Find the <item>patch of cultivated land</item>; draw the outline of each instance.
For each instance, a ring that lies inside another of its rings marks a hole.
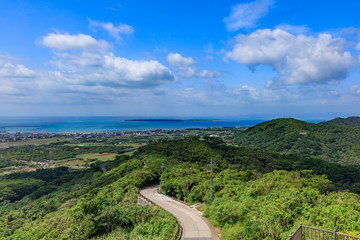
[[[64,144],[64,146],[78,147],[82,147],[87,146],[85,147],[92,146],[112,146],[112,144],[105,144],[100,142],[96,143],[90,142],[86,143],[88,142],[83,142],[81,143],[72,143]]]
[[[36,139],[26,140],[22,141],[10,142],[0,143],[0,149],[4,149],[4,148],[20,146],[29,145],[47,145],[53,143],[59,142],[70,141],[72,140],[72,138],[60,137],[56,137],[54,138]]]
[[[115,153],[92,153],[88,154],[81,154],[77,155],[78,160],[79,159],[88,160],[92,160],[96,159],[100,161],[105,161],[114,160],[116,155],[118,155]]]
[[[115,156],[118,154],[112,153],[103,153],[99,154],[94,154],[93,156],[99,157],[106,156]]]
[[[77,155],[77,157],[78,159],[65,160],[61,161],[56,161],[56,165],[57,164],[61,166],[67,165],[65,166],[80,166],[93,163],[96,161],[99,161],[104,162],[114,160],[117,154],[113,153],[98,153],[94,154],[93,153],[89,154],[81,154]]]
[[[58,162],[55,164],[62,165],[73,165],[74,163],[78,164],[82,164],[83,161],[81,160],[70,160],[72,161]]]

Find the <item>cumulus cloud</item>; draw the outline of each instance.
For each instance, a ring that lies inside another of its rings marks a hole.
[[[123,87],[132,88],[148,88],[175,81],[175,77],[170,70],[158,62],[153,60],[149,61],[136,61],[114,56],[114,54],[110,53],[102,57],[97,67],[84,67],[74,71],[61,72],[61,78],[69,84],[92,86],[101,86],[113,88]]]
[[[172,66],[176,68],[181,77],[186,78],[212,78],[216,77],[220,75],[220,73],[216,71],[204,70],[198,72],[196,67],[195,66],[196,62],[193,58],[189,57],[184,57],[182,56],[178,53],[170,53],[167,57],[167,62]]]
[[[271,30],[269,29],[262,29],[254,32],[248,35],[239,34],[235,39],[232,51],[226,53],[226,57],[252,68],[262,64],[270,66],[278,73],[278,77],[269,81],[267,87],[280,87],[284,85],[314,83],[333,83],[347,77],[350,68],[355,66],[355,61],[351,54],[344,50],[346,42],[343,38],[334,38],[328,34],[320,34],[317,36],[294,35],[280,29]]]
[[[170,65],[176,67],[186,66],[193,65],[196,63],[194,59],[190,57],[184,57],[182,56],[178,53],[171,53],[167,56],[167,60]]]
[[[74,34],[76,35],[52,33],[42,38],[41,44],[53,50],[54,58],[49,62],[58,68],[52,71],[38,70],[31,70],[23,65],[10,62],[9,58],[2,60],[0,57],[0,94],[5,95],[43,97],[55,94],[51,99],[62,99],[68,101],[74,100],[79,101],[83,99],[97,99],[102,101],[120,96],[139,94],[144,91],[150,91],[162,85],[176,81],[174,74],[166,67],[155,60],[148,61],[132,60],[116,56],[109,51],[109,46],[105,41],[97,40],[88,35],[80,34]]]
[[[36,73],[32,70],[29,69],[22,65],[18,64],[17,65],[10,63],[0,63],[0,78],[31,78],[36,76]]]
[[[63,51],[54,52],[55,56],[51,63],[58,67],[60,70],[57,75],[60,81],[64,81],[69,84],[88,86],[102,86],[112,88],[125,87],[147,88],[157,86],[164,83],[175,82],[175,77],[170,70],[155,60],[147,61],[130,60],[125,58],[117,57],[112,53],[108,51],[108,44],[104,41],[95,39],[88,35],[78,34],[74,35],[64,34],[50,34],[43,38],[42,44],[52,49],[58,49]],[[79,49],[79,51],[70,51],[74,49]],[[98,50],[94,51],[95,47]]]
[[[250,28],[256,26],[258,20],[266,15],[268,11],[269,7],[273,5],[273,0],[257,0],[253,2],[239,4],[233,7],[229,16],[224,19],[225,24],[228,31],[234,31],[238,30],[242,28]]]
[[[0,60],[0,91],[1,95],[8,95],[23,96],[31,94],[31,89],[38,76],[36,72],[24,66],[24,65],[7,62]]]
[[[111,46],[109,43],[103,40],[97,40],[92,37],[88,35],[82,34],[77,34],[71,35],[67,33],[63,34],[57,33],[51,33],[46,36],[42,37],[39,43],[44,46],[52,49],[61,50],[101,50],[107,49]]]
[[[85,51],[82,51],[78,52],[54,52],[54,58],[49,62],[54,65],[60,69],[74,70],[82,68],[96,68],[101,67],[104,55],[108,54],[106,53],[108,52],[99,52]]]
[[[89,27],[93,29],[100,28],[101,28],[108,32],[109,35],[113,37],[118,41],[122,39],[123,38],[119,35],[129,35],[134,33],[134,28],[131,26],[126,24],[120,23],[116,26],[113,23],[109,22],[103,22],[91,20],[90,21]]]

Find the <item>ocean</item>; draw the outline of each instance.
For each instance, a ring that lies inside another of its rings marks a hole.
[[[253,119],[232,120],[220,119],[184,119],[164,118],[150,119],[135,117],[0,117],[0,133],[14,133],[18,132],[23,133],[87,133],[112,132],[131,131],[140,131],[161,129],[166,130],[173,130],[199,128],[220,127],[238,127],[253,126],[267,120]]]

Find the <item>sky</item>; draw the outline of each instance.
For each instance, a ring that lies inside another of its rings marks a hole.
[[[266,118],[289,117],[313,119],[329,119],[335,117],[358,116],[360,112],[360,0],[329,1],[317,0],[257,0],[253,1],[237,0],[180,0],[165,1],[161,0],[106,0],[102,1],[56,0],[49,1],[31,0],[0,0],[0,116],[161,116],[239,118]]]

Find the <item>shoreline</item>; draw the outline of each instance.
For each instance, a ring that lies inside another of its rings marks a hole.
[[[73,131],[55,132],[48,131],[50,132],[41,132],[34,130],[23,131],[14,132],[4,131],[0,131],[0,136],[12,134],[13,135],[21,134],[28,135],[39,135],[43,134],[44,135],[48,134],[55,135],[59,135],[80,134],[115,134],[120,133],[151,132],[155,132],[174,131],[178,131],[195,130],[223,128],[246,128],[254,126],[255,125],[245,125],[241,126],[219,126],[203,127],[175,128],[168,128],[146,129],[132,130],[104,131],[83,132],[79,131],[77,132]]]
[[[144,130],[122,131],[100,132],[51,132],[47,133],[31,132],[27,132],[23,133],[19,132],[13,133],[4,133],[0,134],[0,143],[12,142],[21,141],[26,141],[30,140],[60,137],[80,138],[87,137],[105,137],[128,136],[143,136],[160,135],[164,133],[173,133],[185,131],[200,130],[216,130],[236,128],[247,128],[252,126],[237,126],[225,127],[216,126],[212,127],[196,128],[172,129],[166,129]]]

